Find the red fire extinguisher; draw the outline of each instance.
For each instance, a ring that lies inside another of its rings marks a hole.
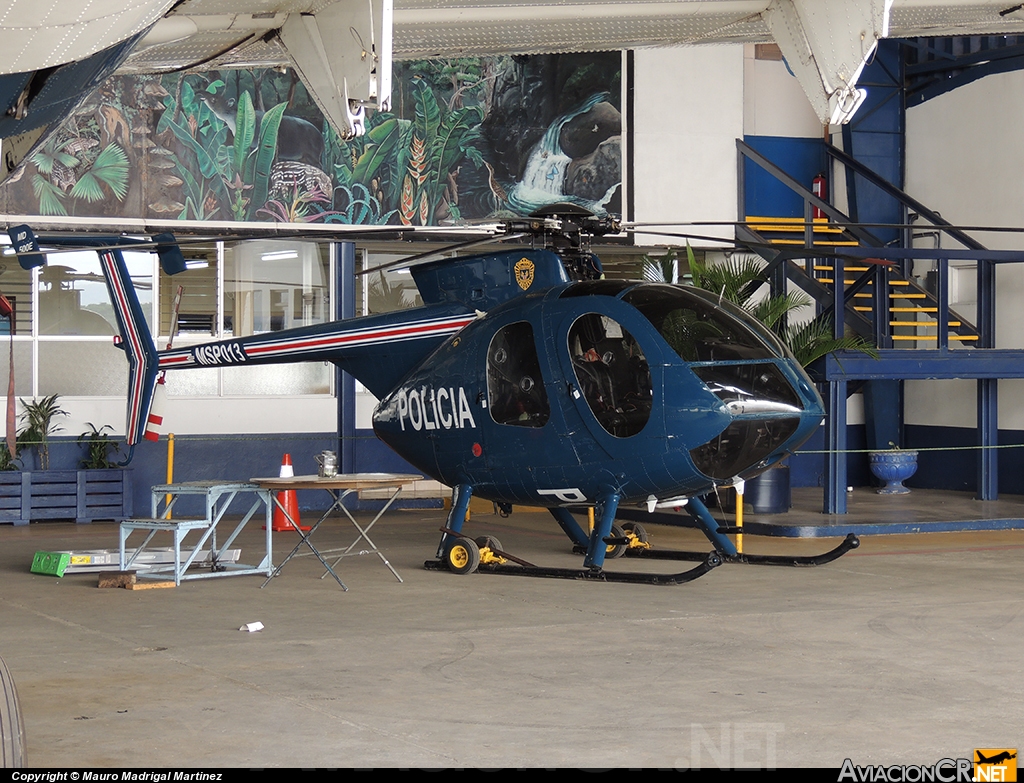
[[[819,173],[814,177],[812,185],[812,193],[821,200],[827,200],[827,182],[823,173]],[[825,212],[818,207],[814,205],[812,213],[814,219],[826,218]]]

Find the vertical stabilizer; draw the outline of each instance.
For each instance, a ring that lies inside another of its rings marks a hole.
[[[132,284],[121,251],[114,248],[100,250],[99,256],[120,332],[119,347],[125,350],[129,365],[126,430],[126,441],[129,447],[134,446],[143,436],[153,398],[158,369],[157,353],[146,321]]]

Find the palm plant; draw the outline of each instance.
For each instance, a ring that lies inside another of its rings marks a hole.
[[[18,441],[25,446],[35,447],[39,456],[40,470],[49,470],[49,459],[48,446],[49,436],[62,430],[53,420],[58,416],[68,416],[67,412],[60,408],[59,395],[53,394],[40,400],[27,402],[23,399],[19,399],[24,410],[19,418],[25,425],[18,437]]]

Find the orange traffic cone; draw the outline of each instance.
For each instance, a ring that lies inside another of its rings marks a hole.
[[[279,505],[275,504],[272,525],[272,531],[279,532],[293,530],[293,528],[281,507],[282,506],[296,526],[303,531],[309,531],[310,527],[301,525],[296,490],[291,489],[276,493]],[[279,477],[288,478],[295,476],[291,460],[290,454],[284,454]]]

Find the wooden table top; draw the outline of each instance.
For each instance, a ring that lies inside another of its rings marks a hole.
[[[320,477],[316,475],[285,477],[263,477],[251,478],[250,482],[266,489],[352,489],[356,490],[403,486],[423,479],[424,476],[409,474],[371,473],[353,473],[351,474],[341,474],[331,477]]]

